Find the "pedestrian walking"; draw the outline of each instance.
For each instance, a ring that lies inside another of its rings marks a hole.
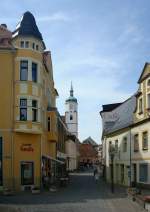
[[[94,174],[96,175],[94,176],[95,178],[95,182],[97,183],[99,179],[99,173],[98,172]]]

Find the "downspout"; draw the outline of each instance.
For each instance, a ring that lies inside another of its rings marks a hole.
[[[15,124],[14,120],[15,104],[15,56],[16,50],[12,50],[12,65],[13,63],[12,72],[12,82],[11,86],[12,90],[11,95],[12,102],[11,115],[12,122],[11,131],[11,167],[12,183],[13,189],[15,189],[15,185],[14,172],[14,122]]]
[[[131,177],[131,173],[132,167],[131,168],[132,164],[132,151],[131,147],[132,149],[131,140],[131,127],[130,129],[129,133],[130,131],[129,137],[130,135],[130,166],[129,177],[130,181],[129,183],[130,187],[132,186],[131,183],[132,185],[131,181],[132,181]]]

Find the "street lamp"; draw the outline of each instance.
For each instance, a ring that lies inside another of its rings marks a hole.
[[[116,149],[114,145],[111,144],[109,148],[109,154],[111,161],[111,192],[114,193],[114,173],[113,168],[114,170],[113,164],[114,166],[113,161],[114,163],[114,157],[116,153]]]

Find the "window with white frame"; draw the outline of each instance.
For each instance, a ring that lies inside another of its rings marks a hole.
[[[38,107],[37,100],[32,100],[32,120],[33,122],[37,122],[38,118]]]
[[[138,152],[139,150],[139,136],[140,135],[136,134],[134,136],[134,152]]]
[[[143,101],[141,97],[139,100],[139,114],[143,113]]]
[[[20,43],[20,47],[23,48],[24,48],[25,44],[24,41],[21,41]]]
[[[28,61],[26,60],[21,60],[20,63],[20,80],[23,81],[27,81],[28,79]]]
[[[150,79],[148,79],[147,84],[147,86],[150,86]]]
[[[32,49],[35,49],[35,43],[32,43]]]
[[[25,41],[25,48],[29,48],[29,41]]]
[[[118,152],[118,140],[115,140],[115,151]]]
[[[143,150],[148,150],[148,132],[146,131],[142,133],[142,146]]]
[[[39,46],[37,44],[36,46],[36,50],[38,51],[39,50]]]
[[[37,72],[38,67],[37,63],[32,62],[32,80],[33,82],[37,82],[37,78],[38,70]]]
[[[150,93],[148,94],[147,95],[147,109],[150,109]]]
[[[127,137],[124,137],[123,140],[123,152],[127,152]]]
[[[27,121],[27,99],[23,98],[21,98],[20,101],[20,121]]]

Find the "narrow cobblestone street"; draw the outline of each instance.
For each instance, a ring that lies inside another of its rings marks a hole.
[[[115,194],[110,194],[110,187],[101,180],[96,184],[93,177],[92,173],[77,173],[71,175],[70,183],[66,188],[62,188],[58,191],[54,193],[49,192],[45,192],[39,195],[24,194],[22,195],[16,195],[8,197],[0,196],[0,211],[27,212],[59,212],[57,211],[66,212],[79,212],[83,211],[90,212],[132,212],[136,211],[137,212],[144,211],[140,206],[128,199],[123,188],[115,188]]]

